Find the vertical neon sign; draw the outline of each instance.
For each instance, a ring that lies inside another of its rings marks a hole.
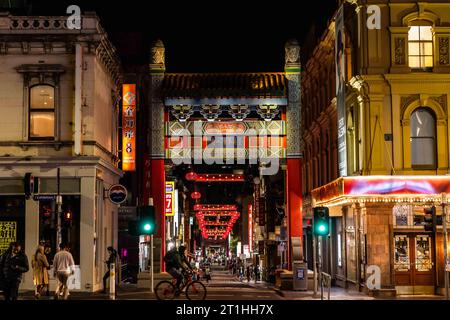
[[[136,145],[136,84],[124,84],[122,88],[123,98],[122,121],[122,171],[135,171],[136,169],[135,163],[136,151],[135,153]],[[143,201],[147,201],[146,199]]]

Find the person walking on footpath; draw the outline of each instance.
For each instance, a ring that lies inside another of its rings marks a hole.
[[[55,298],[57,301],[62,294],[65,301],[69,294],[68,284],[67,283],[69,276],[74,274],[74,269],[75,265],[72,254],[68,250],[68,246],[64,244],[60,244],[60,251],[55,254],[53,263],[54,271],[54,276],[57,278],[58,282],[57,288],[55,292]]]
[[[35,299],[39,299],[43,293],[44,289],[49,286],[49,280],[48,269],[50,269],[50,266],[46,257],[44,253],[44,246],[40,245],[37,248],[35,253],[32,259],[33,280],[35,287]]]
[[[13,301],[17,300],[19,293],[18,294],[20,284],[22,279],[22,274],[28,272],[29,268],[28,258],[22,250],[20,244],[16,242],[12,242],[9,249],[2,257],[0,264],[0,270],[2,274],[4,281],[3,287],[5,299],[7,301]]]
[[[254,269],[254,277],[255,283],[257,283],[259,276],[259,268],[257,264],[255,264]]]
[[[108,259],[104,262],[107,264],[108,271],[105,274],[103,278],[103,293],[107,293],[106,287],[107,287],[106,283],[108,278],[110,277],[110,272],[111,264],[114,263],[115,265],[117,257],[117,252],[113,247],[109,246],[107,249],[109,255]]]

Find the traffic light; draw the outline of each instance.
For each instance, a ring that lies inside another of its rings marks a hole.
[[[314,210],[313,233],[317,236],[327,236],[329,233],[329,211],[327,207],[316,207],[312,210]]]
[[[64,212],[64,220],[66,221],[70,221],[68,222],[72,221],[73,217],[73,213],[69,210],[68,210]]]
[[[139,233],[142,235],[150,235],[154,233],[156,229],[156,225],[155,214],[154,206],[141,206],[143,207],[139,207]]]
[[[24,179],[23,178],[24,186],[24,191],[26,199],[28,199],[34,194],[39,192],[39,179],[38,177],[34,177],[32,173],[26,173]]]
[[[436,228],[437,220],[436,215],[436,211],[435,206],[430,207],[432,208],[424,208],[424,227],[425,231],[428,231],[435,232]]]
[[[306,222],[306,234],[308,235],[312,235],[312,219],[307,219]]]

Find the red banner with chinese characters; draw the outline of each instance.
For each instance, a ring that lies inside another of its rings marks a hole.
[[[123,97],[122,122],[122,171],[136,171],[136,162],[135,164],[136,155],[136,85],[134,84],[124,84],[122,88]]]

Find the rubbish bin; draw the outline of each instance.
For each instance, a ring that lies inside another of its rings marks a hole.
[[[307,291],[308,285],[308,271],[307,264],[303,262],[294,262],[293,265],[293,290],[302,291]]]

